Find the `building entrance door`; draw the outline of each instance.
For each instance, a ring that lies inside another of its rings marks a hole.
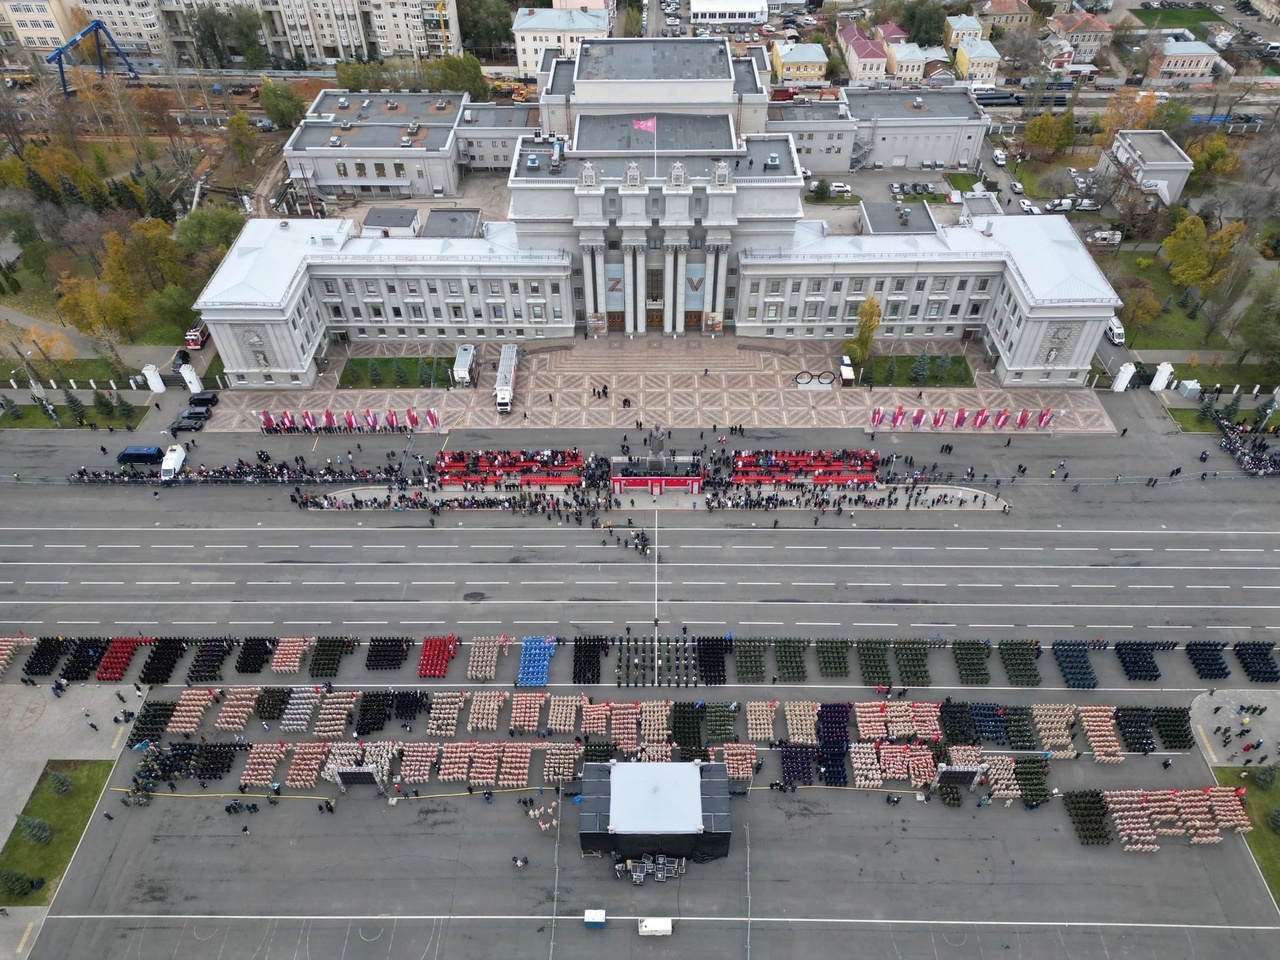
[[[648,329],[655,329],[662,330],[664,327],[664,311],[661,309],[651,309],[646,311],[646,325]]]

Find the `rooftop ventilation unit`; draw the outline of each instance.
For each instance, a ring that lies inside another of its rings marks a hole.
[[[397,101],[393,100],[386,101],[386,106],[388,110],[397,110],[399,105]]]
[[[350,120],[345,120],[340,124],[341,129],[345,131],[352,129],[352,124]]]
[[[371,104],[371,99],[364,99],[361,104],[361,109],[368,109]]]
[[[403,148],[412,146],[412,139],[407,136],[402,136],[400,139],[400,146]]]
[[[329,139],[329,146],[333,147],[337,147],[341,145],[341,139],[337,136],[331,136]]]
[[[526,166],[528,170],[539,170],[539,162],[537,156],[534,154],[530,153],[526,161]]]
[[[343,110],[349,106],[349,100],[344,97],[338,99],[338,107]]]
[[[780,161],[779,154],[775,153],[770,153],[766,162],[765,166],[769,168],[775,168],[780,166]]]
[[[438,111],[447,111],[449,108],[449,103],[443,99],[438,99],[434,104],[434,108]]]
[[[407,131],[409,135],[413,135],[417,134],[420,128],[420,124],[417,122],[412,122],[407,126]]]
[[[922,97],[915,97],[913,105],[916,110],[924,110],[924,102]]]

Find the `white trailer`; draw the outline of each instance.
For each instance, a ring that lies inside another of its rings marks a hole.
[[[185,448],[180,444],[168,446],[161,467],[161,481],[171,480],[178,476],[185,460]]]
[[[494,393],[497,411],[501,414],[512,413],[517,371],[518,350],[514,343],[502,346],[496,378]]]
[[[453,370],[454,386],[467,387],[474,386],[476,378],[476,366],[475,347],[471,344],[462,344],[458,349]]]

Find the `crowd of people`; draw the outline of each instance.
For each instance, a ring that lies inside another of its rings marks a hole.
[[[1255,476],[1270,476],[1280,474],[1280,450],[1272,451],[1270,441],[1271,434],[1250,432],[1244,425],[1235,424],[1219,419],[1218,426],[1223,435],[1221,447],[1229,453],[1246,473]]]

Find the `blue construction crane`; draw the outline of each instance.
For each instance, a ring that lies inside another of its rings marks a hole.
[[[66,42],[46,57],[46,63],[56,63],[64,96],[72,96],[66,80],[64,66],[64,58],[67,53],[75,49],[78,44],[91,34],[94,36],[97,65],[100,76],[105,76],[106,68],[102,46],[102,36],[105,35],[112,48],[127,70],[130,79],[138,79],[138,75],[128,58],[118,44],[106,25],[100,20],[95,19]]]

